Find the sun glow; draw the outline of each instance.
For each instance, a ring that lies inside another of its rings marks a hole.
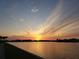
[[[74,30],[75,30],[79,31],[77,29],[79,28],[78,23],[79,23],[79,19],[78,21],[79,17],[77,16],[72,15],[75,14],[73,11],[69,12],[66,14],[65,12],[67,11],[65,10],[66,11],[62,11],[64,10],[63,7],[63,0],[60,0],[60,1],[52,11],[50,15],[46,18],[44,22],[33,28],[31,25],[28,26],[27,31],[27,36],[30,37],[32,38],[30,39],[37,40],[42,40],[46,39],[44,40],[48,39],[52,39],[63,38],[68,35],[75,34]],[[36,8],[32,10],[33,13],[34,11],[34,13],[40,10],[37,10]],[[65,13],[64,16],[63,13]]]
[[[33,36],[35,40],[41,40],[42,39],[42,35],[40,34],[34,34]]]

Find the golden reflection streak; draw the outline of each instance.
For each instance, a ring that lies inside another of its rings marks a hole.
[[[42,43],[38,42],[36,43],[35,42],[31,43],[31,46],[29,47],[30,51],[38,55],[43,56],[42,54],[44,53],[43,50],[43,48]]]

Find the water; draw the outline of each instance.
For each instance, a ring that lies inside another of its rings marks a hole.
[[[16,46],[26,51],[28,51],[32,53],[40,56],[46,59],[79,59],[79,43],[67,43],[53,42],[25,42],[19,43],[20,42],[16,43],[9,43]]]

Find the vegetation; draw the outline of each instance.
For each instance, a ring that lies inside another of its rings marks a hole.
[[[7,36],[0,36],[0,40],[4,40],[8,38]]]
[[[75,38],[71,38],[69,39],[62,39],[64,40],[58,39],[55,41],[59,42],[79,42],[79,39]]]
[[[79,42],[79,39],[75,38],[66,39],[62,39],[52,40],[33,40],[29,39],[23,40],[18,39],[14,40],[7,40],[8,37],[6,36],[0,36],[0,42]]]

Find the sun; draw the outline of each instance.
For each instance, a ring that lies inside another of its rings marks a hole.
[[[42,35],[40,34],[35,34],[33,35],[35,40],[41,40],[42,39]]]

